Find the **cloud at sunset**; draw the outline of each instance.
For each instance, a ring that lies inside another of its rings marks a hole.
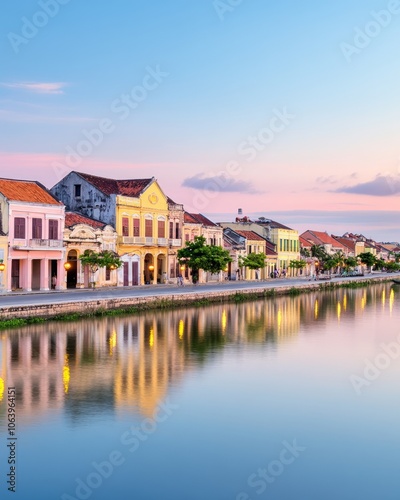
[[[184,179],[182,186],[205,191],[215,191],[231,193],[235,192],[251,194],[260,194],[261,192],[256,189],[251,182],[236,180],[222,173],[222,174],[205,176],[204,174],[200,174]]]
[[[348,193],[373,196],[387,196],[400,194],[400,175],[388,175],[384,176],[379,174],[371,181],[361,183],[350,186],[342,186],[334,191],[338,193]]]
[[[42,94],[64,94],[64,87],[68,84],[61,82],[23,82],[5,83],[1,82],[0,85],[6,88],[20,90]]]

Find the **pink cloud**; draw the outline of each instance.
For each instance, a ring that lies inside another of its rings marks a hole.
[[[62,94],[64,93],[63,89],[67,84],[63,82],[15,82],[13,83],[1,83],[0,85],[4,87],[13,89],[24,90],[37,93],[46,94]]]

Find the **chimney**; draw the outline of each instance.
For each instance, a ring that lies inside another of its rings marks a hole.
[[[238,214],[240,217],[243,213],[242,208],[238,208]]]

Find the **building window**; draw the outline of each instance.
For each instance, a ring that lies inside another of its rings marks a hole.
[[[175,237],[176,239],[180,239],[181,238],[180,233],[180,227],[179,223],[176,223],[175,230]]]
[[[190,236],[188,235],[190,234],[185,234],[185,241],[189,241]]]
[[[111,271],[110,269],[106,267],[105,275],[105,279],[106,281],[110,281],[111,277]]]
[[[24,239],[25,237],[25,218],[16,217],[14,220],[14,238],[20,239]]]
[[[74,194],[75,198],[80,198],[81,196],[81,184],[75,184],[74,187]]]
[[[169,226],[169,238],[172,239],[174,238],[173,223],[174,222],[170,221]]]
[[[49,220],[49,240],[57,240],[58,238],[58,220]]]
[[[32,221],[32,238],[35,239],[42,239],[42,219],[38,218],[33,218]]]
[[[165,238],[165,221],[163,220],[158,220],[158,238]]]
[[[145,222],[145,237],[152,237],[153,235],[153,223],[152,219],[146,219]]]
[[[122,236],[129,236],[129,220],[127,217],[123,217],[122,220]]]
[[[283,250],[282,243],[282,239],[279,240],[280,244],[279,250],[282,251]]]
[[[139,237],[140,233],[140,219],[138,218],[134,218],[133,221],[133,236],[135,237]]]

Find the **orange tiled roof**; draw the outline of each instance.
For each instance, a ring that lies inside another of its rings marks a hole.
[[[238,230],[235,229],[234,231],[238,234],[242,236],[248,240],[264,241],[265,243],[266,239],[262,237],[256,233],[252,231],[248,231]]]
[[[355,252],[356,242],[355,240],[348,238],[339,237],[333,236],[333,238],[343,245],[345,247],[346,247],[352,251]]]
[[[8,200],[41,204],[62,205],[62,202],[58,201],[43,185],[35,181],[29,181],[9,179],[0,178],[0,191]]]
[[[196,214],[185,212],[184,215],[184,222],[189,223],[201,224],[205,226],[217,226],[217,225],[206,217],[201,214]]]
[[[344,247],[342,244],[330,236],[328,233],[324,232],[307,230],[299,236],[305,239],[313,243],[314,244],[321,245],[329,244],[333,246],[331,247],[343,249]]]
[[[312,243],[306,239],[301,236],[299,236],[299,240],[300,244],[303,248],[307,248],[312,246]]]
[[[79,172],[74,172],[105,194],[109,195],[116,194],[133,197],[138,197],[141,193],[155,178],[141,179],[136,179],[118,180],[105,178]]]
[[[93,228],[103,228],[106,224],[102,222],[98,221],[82,215],[75,212],[65,212],[65,227],[70,228],[78,224],[85,224]]]

